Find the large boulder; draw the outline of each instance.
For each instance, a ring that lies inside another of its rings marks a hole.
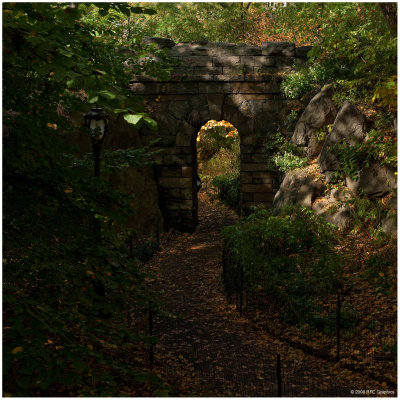
[[[316,131],[334,122],[337,112],[336,108],[332,100],[333,90],[332,85],[326,85],[319,93],[313,97],[301,116],[297,123],[292,137],[291,142],[299,146],[303,146],[307,147],[307,156],[311,159],[317,156],[322,149],[323,141],[318,140]]]
[[[273,206],[279,208],[283,207],[290,203],[298,203],[306,207],[311,208],[312,203],[315,198],[321,195],[323,188],[323,184],[308,167],[307,168],[299,169],[288,172],[281,184],[279,189],[274,198]]]
[[[348,176],[345,177],[346,185],[354,195],[365,195],[371,198],[383,197],[393,191],[397,186],[397,181],[394,169],[389,167],[380,165],[377,161],[359,171],[357,180],[353,180]]]
[[[312,208],[316,215],[324,218],[325,220],[341,229],[345,229],[350,226],[351,222],[351,212],[349,206],[339,202],[337,202],[330,198],[323,197],[316,200],[312,206]]]
[[[326,139],[318,159],[319,166],[322,172],[337,170],[339,166],[338,161],[335,155],[331,150],[332,146],[341,141],[343,141],[351,145],[364,141],[366,137],[366,118],[358,109],[349,102],[345,101],[342,106],[337,115],[331,130]]]

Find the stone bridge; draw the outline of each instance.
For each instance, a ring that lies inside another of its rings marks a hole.
[[[130,85],[132,93],[143,95],[148,113],[158,122],[158,133],[143,126],[140,131],[141,140],[146,144],[155,139],[161,138],[157,145],[164,150],[156,156],[159,163],[157,167],[160,196],[160,204],[167,229],[171,227],[191,231],[197,224],[197,200],[196,179],[197,167],[196,138],[201,126],[211,119],[228,121],[236,127],[240,134],[241,208],[243,214],[252,206],[270,206],[280,183],[278,175],[267,168],[267,157],[264,147],[270,133],[279,130],[287,102],[279,89],[283,73],[290,71],[295,65],[306,63],[309,47],[295,48],[294,44],[283,42],[266,42],[259,47],[242,44],[198,42],[176,44],[168,39],[150,38],[147,43],[155,43],[158,48],[168,48],[169,55],[177,59],[179,64],[173,71],[168,81],[159,82],[145,76],[136,76]]]

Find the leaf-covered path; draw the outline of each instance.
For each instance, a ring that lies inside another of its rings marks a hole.
[[[276,397],[278,392],[276,362],[277,353],[282,357],[282,396],[350,396],[352,389],[378,388],[377,382],[366,381],[361,375],[338,368],[333,364],[313,357],[293,348],[253,326],[245,317],[241,317],[235,306],[228,303],[223,293],[221,282],[222,265],[220,232],[222,227],[233,223],[237,218],[231,211],[220,205],[211,203],[205,195],[199,194],[199,225],[193,235],[185,234],[179,235],[162,242],[161,249],[151,262],[151,269],[155,276],[153,284],[154,288],[160,290],[168,316],[157,315],[154,319],[153,334],[160,338],[154,349],[154,371],[167,381],[173,388],[172,395],[203,396],[225,396]]]

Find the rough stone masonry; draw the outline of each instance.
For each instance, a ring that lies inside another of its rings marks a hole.
[[[169,39],[147,38],[147,44],[153,43],[159,48],[167,48],[170,56],[175,58],[180,62],[174,69],[168,81],[160,82],[143,75],[134,77],[130,85],[132,93],[142,95],[149,113],[158,123],[158,131],[154,132],[143,125],[140,132],[143,143],[147,144],[156,138],[160,138],[157,145],[163,151],[156,155],[158,163],[157,171],[160,194],[160,204],[167,230],[171,227],[186,231],[192,231],[197,224],[197,201],[196,178],[197,169],[196,138],[201,126],[210,120],[227,120],[238,129],[240,137],[241,205],[242,213],[246,213],[252,206],[271,206],[274,196],[279,186],[279,177],[267,168],[267,156],[264,150],[269,134],[279,128],[287,102],[280,90],[282,74],[306,62],[308,51],[312,48],[307,46],[296,48],[294,44],[285,42],[264,42],[261,47],[242,44],[200,42],[182,43],[176,44]]]

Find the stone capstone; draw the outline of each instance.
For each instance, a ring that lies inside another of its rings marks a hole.
[[[165,38],[151,37],[145,37],[142,42],[143,44],[148,45],[155,44],[158,49],[171,48],[175,46],[175,42],[173,40]]]
[[[318,140],[316,132],[319,129],[334,122],[337,112],[336,108],[332,100],[333,90],[332,85],[327,85],[316,95],[312,99],[304,111],[297,123],[292,137],[290,141],[298,146],[307,147],[307,156],[311,159],[319,155],[323,145],[323,142]]]

